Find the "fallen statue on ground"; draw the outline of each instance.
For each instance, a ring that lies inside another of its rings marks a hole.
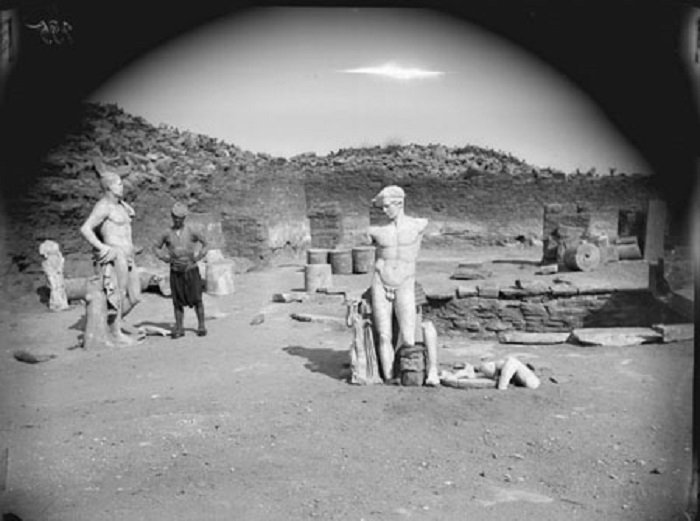
[[[506,390],[511,383],[518,386],[534,389],[539,387],[540,381],[531,368],[514,357],[509,357],[493,361],[486,361],[477,366],[466,364],[464,368],[454,371],[443,370],[440,374],[440,384],[450,387],[466,389],[473,388],[491,388],[495,387],[500,390]]]

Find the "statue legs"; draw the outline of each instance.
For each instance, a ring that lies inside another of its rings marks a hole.
[[[391,380],[394,376],[395,347],[393,343],[392,332],[392,320],[395,313],[399,326],[399,340],[397,347],[415,344],[416,313],[415,298],[415,281],[412,277],[406,280],[396,289],[387,289],[378,277],[374,278],[372,285],[372,301],[374,326],[378,332],[379,342],[378,349],[382,372],[385,381]]]
[[[111,335],[118,344],[132,344],[137,341],[129,335],[124,334],[122,329],[123,319],[135,306],[140,300],[141,285],[139,275],[133,263],[119,250],[111,266],[105,264],[103,271],[107,280],[105,284],[110,311],[108,322]]]
[[[374,327],[377,333],[379,343],[378,350],[381,367],[382,375],[385,381],[393,379],[393,371],[395,351],[392,342],[392,321],[393,303],[387,299],[386,293],[384,288],[380,281],[375,281],[372,285],[372,306]]]
[[[114,261],[114,267],[120,295],[120,304],[121,317],[126,316],[133,307],[140,302],[141,286],[139,275],[134,264],[128,260],[124,254],[120,252],[116,257]]]
[[[426,349],[426,360],[427,372],[425,384],[429,386],[439,386],[440,383],[437,362],[437,332],[432,322],[428,321],[422,323],[423,336]]]

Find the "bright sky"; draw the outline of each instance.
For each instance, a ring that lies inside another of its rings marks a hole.
[[[566,172],[593,167],[607,175],[610,166],[627,173],[650,173],[649,167],[581,90],[536,58],[489,32],[437,12],[403,8],[322,8],[288,7],[256,9],[200,28],[155,51],[117,75],[92,96],[90,100],[114,103],[156,125],[163,123],[223,140],[247,150],[287,157],[310,151],[323,155],[341,148],[393,144],[443,144],[449,146],[478,145],[509,152],[539,167],[556,167]]]

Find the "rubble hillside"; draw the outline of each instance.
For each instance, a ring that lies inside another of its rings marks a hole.
[[[79,227],[100,195],[96,165],[101,164],[120,170],[129,169],[129,174],[124,178],[127,200],[136,208],[137,216],[134,226],[135,243],[144,247],[159,229],[168,223],[168,210],[174,200],[185,201],[195,212],[215,212],[239,221],[244,216],[260,216],[263,223],[267,214],[284,212],[283,205],[300,204],[299,197],[286,197],[283,189],[273,201],[268,196],[272,185],[299,185],[303,192],[303,177],[317,172],[385,171],[394,178],[465,178],[486,173],[545,176],[564,174],[536,168],[508,154],[472,146],[450,148],[440,145],[419,146],[415,145],[343,149],[325,156],[308,153],[288,159],[247,151],[217,139],[167,126],[155,126],[112,105],[85,103],[79,126],[66,135],[62,143],[50,151],[44,159],[35,185],[23,197],[8,202],[9,240],[3,272],[39,272],[38,245],[45,239],[58,240],[66,257],[67,270],[85,260],[89,254],[89,247],[77,232]],[[303,219],[305,208],[296,208],[293,217]],[[251,256],[253,249],[233,253]]]

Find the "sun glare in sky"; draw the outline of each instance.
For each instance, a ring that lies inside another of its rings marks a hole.
[[[390,62],[380,66],[355,68],[342,70],[341,72],[351,74],[361,74],[374,75],[399,80],[410,80],[436,78],[444,75],[446,72],[438,71],[432,71],[418,68],[406,67]]]
[[[153,51],[119,73],[90,97],[94,101],[113,103],[155,125],[162,123],[220,139],[247,150],[286,157],[308,152],[324,154],[343,148],[388,144],[443,144],[447,146],[477,145],[507,152],[536,166],[557,168],[566,172],[596,170],[607,175],[608,171],[652,173],[639,154],[604,116],[588,96],[551,67],[507,41],[479,27],[435,11],[403,8],[332,8],[288,7],[255,9],[202,26]]]

